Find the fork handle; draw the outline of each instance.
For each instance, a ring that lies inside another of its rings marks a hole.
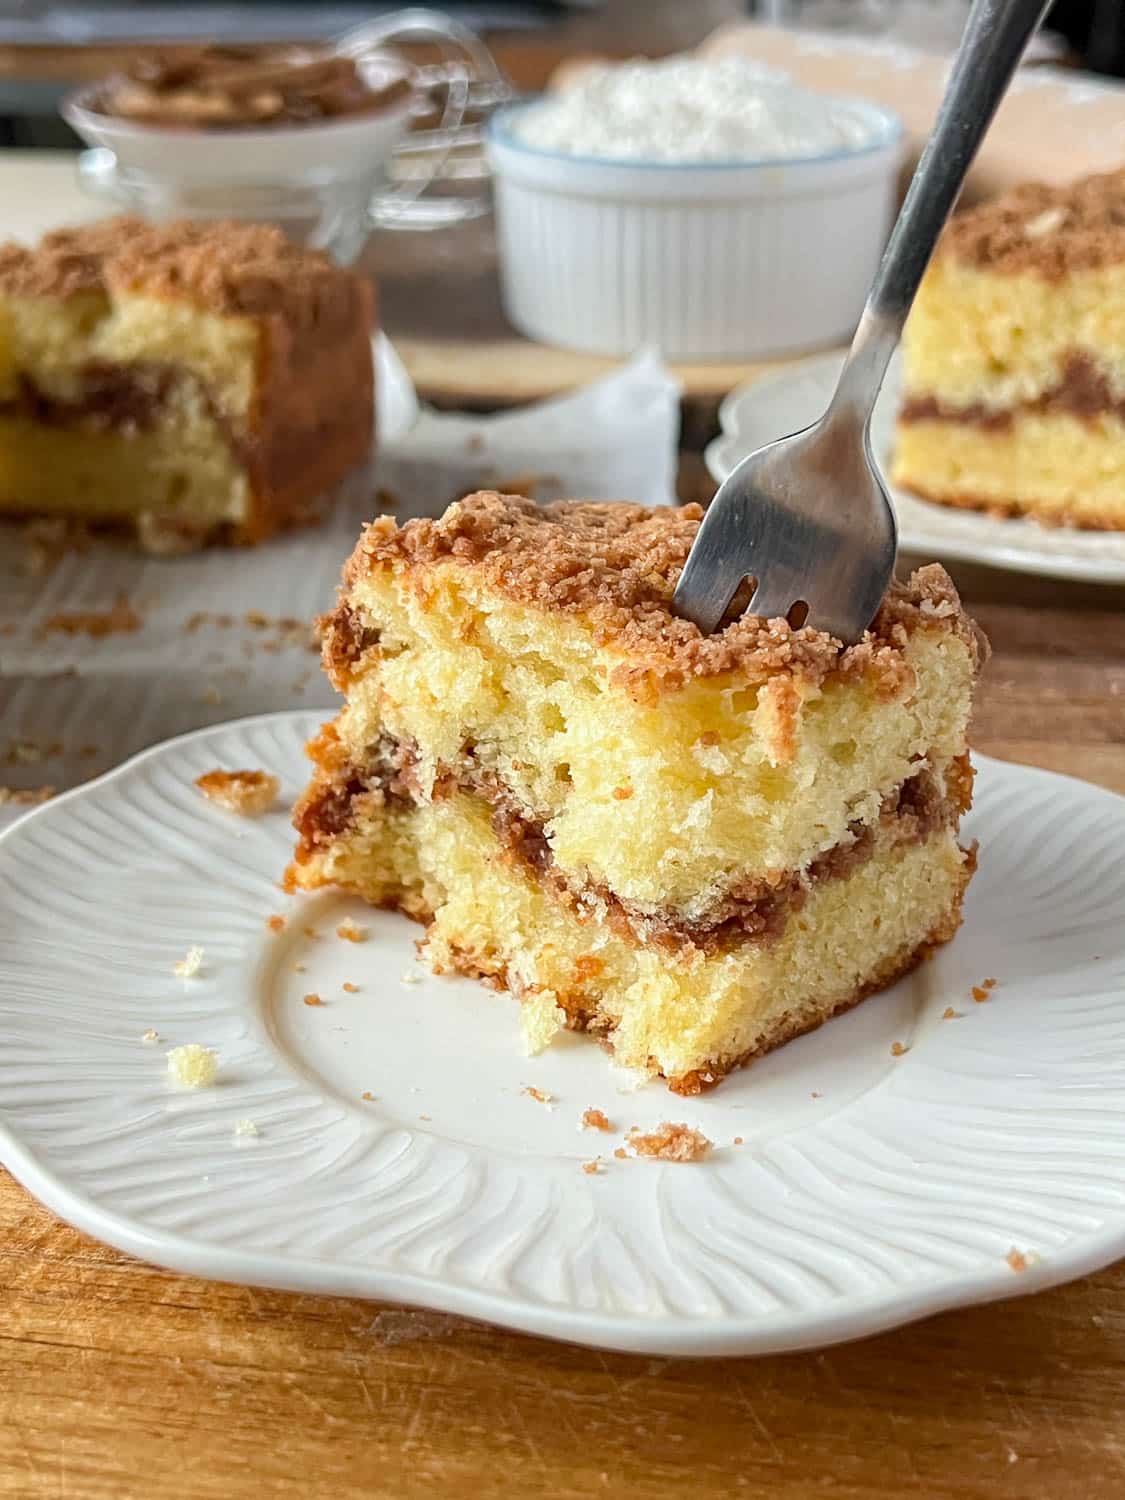
[[[973,0],[944,96],[870,291],[827,416],[858,415],[866,428],[883,379],[924,272],[977,149],[997,109],[1028,42],[1049,7],[1050,0]]]

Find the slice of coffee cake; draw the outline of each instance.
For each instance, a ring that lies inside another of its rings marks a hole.
[[[300,838],[288,881],[299,889],[335,885],[427,922],[430,962],[507,985],[535,1020],[589,1030],[609,1041],[621,1065],[659,1070],[676,1090],[690,1093],[888,984],[955,931],[973,860],[957,846],[957,826],[972,793],[965,735],[981,645],[944,570],[931,566],[890,592],[868,636],[851,649],[815,631],[744,617],[710,639],[669,611],[672,592],[702,512],[578,502],[539,507],[522,498],[480,493],[451,506],[442,519],[369,525],[347,567],[340,602],[326,625],[325,666],[347,703],[309,748],[317,770],[294,815]]]
[[[933,501],[1084,528],[1125,530],[1125,171],[1093,177],[1064,188],[1027,185],[952,220],[916,299],[904,336],[904,389],[892,476],[895,483]]]
[[[0,246],[0,514],[51,515],[132,526],[151,550],[176,549],[212,538],[253,542],[307,514],[308,507],[369,455],[373,429],[372,288],[321,253],[296,247],[274,226],[215,222],[154,225],[129,218],[49,233],[36,248]]]

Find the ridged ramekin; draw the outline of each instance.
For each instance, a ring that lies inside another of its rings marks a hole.
[[[650,344],[674,360],[743,360],[822,347],[845,340],[854,327],[884,243],[895,200],[902,134],[897,116],[875,104],[854,100],[853,108],[872,120],[871,144],[823,156],[771,162],[672,164],[575,157],[522,143],[514,127],[522,111],[539,107],[535,101],[500,111],[489,124],[488,155],[494,181],[503,297],[509,319],[533,340],[594,353],[623,355]]]

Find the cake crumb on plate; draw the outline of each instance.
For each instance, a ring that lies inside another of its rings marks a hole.
[[[599,1157],[581,1164],[583,1172],[588,1175],[601,1175],[607,1170],[604,1161]]]
[[[173,972],[177,977],[190,978],[197,976],[201,970],[204,956],[204,949],[198,945],[191,945],[183,959],[176,962],[173,967]]]
[[[1018,1274],[1022,1273],[1040,1262],[1040,1256],[1034,1251],[1021,1251],[1014,1246],[1009,1249],[1005,1258],[1012,1271]]]
[[[319,994],[315,992],[310,992],[303,995],[303,1002],[306,1006],[313,1007],[319,1007],[324,1005],[325,1003]]]
[[[272,914],[267,919],[266,925],[269,930],[275,934],[283,931],[286,925],[286,921],[284,917],[278,914]]]
[[[242,1118],[237,1121],[234,1127],[234,1135],[241,1137],[256,1137],[259,1133],[258,1128],[254,1121],[248,1118]]]
[[[253,817],[262,815],[272,806],[278,794],[280,783],[277,775],[258,769],[246,769],[230,771],[215,769],[196,778],[195,784],[207,799],[240,816]]]
[[[903,1057],[910,1049],[899,1041],[895,1040],[891,1045],[890,1050],[892,1057]]]
[[[182,1087],[195,1089],[213,1086],[217,1074],[218,1056],[215,1050],[193,1043],[172,1048],[167,1054],[168,1072],[176,1083]]]
[[[357,985],[349,981],[345,981],[342,985],[342,989],[345,993],[354,994],[359,992],[360,987]]]
[[[141,1039],[144,1044],[154,1044],[160,1040],[159,1034],[154,1028],[148,1028],[142,1035]]]
[[[589,1107],[584,1111],[581,1122],[583,1129],[594,1129],[606,1132],[612,1131],[613,1125],[603,1111],[594,1107]]]
[[[368,935],[367,930],[358,926],[351,919],[347,919],[336,927],[336,936],[349,942],[358,943],[365,941]]]
[[[632,1127],[626,1135],[626,1142],[636,1155],[668,1161],[693,1162],[703,1160],[711,1151],[713,1143],[699,1131],[683,1123],[663,1122],[650,1132],[646,1132],[637,1126]]]

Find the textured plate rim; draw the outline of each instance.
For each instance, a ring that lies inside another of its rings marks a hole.
[[[151,1227],[133,1217],[103,1208],[42,1163],[0,1111],[0,1163],[44,1206],[84,1233],[157,1267],[229,1283],[395,1303],[462,1316],[519,1332],[596,1348],[645,1355],[712,1357],[759,1355],[817,1349],[888,1331],[944,1311],[1027,1295],[1095,1273],[1125,1256],[1125,1223],[1075,1238],[1017,1276],[1002,1260],[996,1268],[950,1274],[939,1285],[851,1298],[837,1311],[795,1315],[785,1311],[753,1317],[677,1318],[616,1317],[530,1302],[518,1296],[457,1287],[439,1277],[372,1267],[362,1272],[305,1256],[242,1250]],[[251,716],[195,730],[154,745],[89,781],[28,812],[0,832],[1,845],[34,819],[53,818],[72,800],[83,798],[149,759],[175,753],[177,747],[231,730],[286,721],[312,723],[317,711],[297,709]],[[977,766],[998,766],[1043,783],[1062,781],[1115,798],[1111,791],[1075,777],[977,754]]]
[[[1033,527],[1034,521],[1002,520],[951,507],[942,507],[915,496],[903,496],[912,508],[924,506],[935,513],[931,526],[911,515],[899,516],[899,546],[902,551],[930,553],[1037,576],[1064,578],[1082,582],[1125,584],[1125,561],[1013,546],[1001,529],[1008,526]],[[739,442],[741,413],[760,397],[784,388],[802,377],[815,376],[822,370],[834,379],[844,359],[844,351],[832,351],[792,362],[784,368],[735,387],[723,398],[718,411],[720,433],[704,448],[704,459],[710,477],[720,485],[732,470],[725,453],[729,444]],[[972,516],[997,528],[995,537],[976,542],[946,534],[942,524],[952,516]],[[1067,527],[1047,530],[1052,537],[1068,536]],[[1036,532],[1025,529],[1020,535],[1035,540]],[[887,483],[893,498],[898,499],[899,491]],[[1082,532],[1085,536],[1105,534]]]

